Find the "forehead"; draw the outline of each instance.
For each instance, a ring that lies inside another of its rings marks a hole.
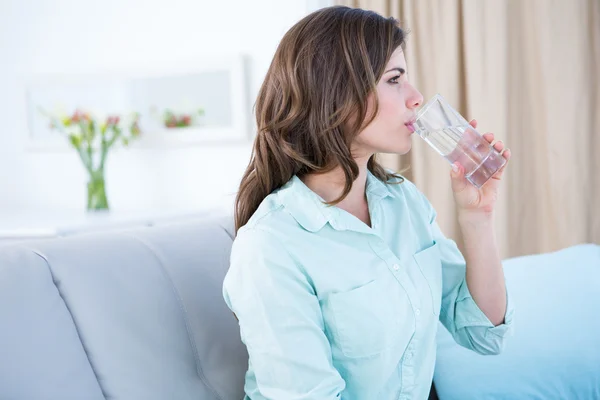
[[[405,67],[406,63],[404,53],[401,47],[398,47],[392,54],[390,59],[387,65],[388,66],[392,68],[395,67]]]

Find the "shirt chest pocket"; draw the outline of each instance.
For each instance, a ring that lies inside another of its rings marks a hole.
[[[406,347],[414,331],[415,317],[407,297],[392,279],[379,278],[355,289],[348,291],[330,294],[321,304],[326,327],[329,335],[334,354],[341,352],[347,358],[371,357],[393,348]]]
[[[439,315],[441,305],[442,287],[442,269],[439,248],[439,244],[435,243],[433,245],[414,254],[413,258],[414,258],[421,272],[425,279],[431,298],[432,309],[435,316]]]

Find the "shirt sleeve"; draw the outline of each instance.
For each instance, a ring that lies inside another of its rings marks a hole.
[[[230,268],[224,280],[223,293],[225,301],[238,319],[242,340],[246,346],[259,393],[253,395],[252,399],[339,399],[346,384],[333,365],[330,344],[324,332],[324,324],[318,299],[307,276],[274,234],[258,228],[252,228],[239,231],[232,248]]]
[[[513,315],[514,310],[507,290],[507,308],[503,323],[497,326],[492,323],[478,306],[470,294],[466,279],[466,261],[454,241],[446,237],[442,232],[436,220],[437,213],[425,196],[421,194],[426,206],[433,239],[437,242],[440,252],[442,268],[442,298],[440,316],[440,320],[459,345],[483,355],[499,354],[504,347],[506,337],[512,332]]]

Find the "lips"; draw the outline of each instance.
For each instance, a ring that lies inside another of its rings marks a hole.
[[[415,119],[412,119],[406,122],[405,121],[405,126],[407,126],[407,127],[411,133],[415,132],[415,130],[416,130],[414,125],[415,123]]]

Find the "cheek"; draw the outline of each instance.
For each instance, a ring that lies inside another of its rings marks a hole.
[[[378,119],[385,122],[387,124],[394,124],[403,123],[403,113],[401,97],[399,90],[395,89],[396,90],[388,90],[380,92],[379,101],[379,108]]]

